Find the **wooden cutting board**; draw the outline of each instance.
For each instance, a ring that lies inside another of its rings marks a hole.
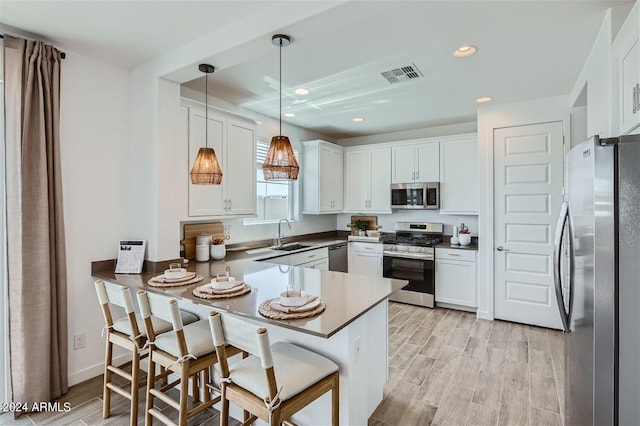
[[[202,235],[211,235],[213,239],[218,238],[226,239],[227,238],[224,232],[224,226],[222,222],[212,222],[208,223],[204,223],[184,224],[184,239],[179,242],[184,246],[185,257],[188,259],[194,259],[195,255],[196,237]]]
[[[351,223],[352,224],[357,220],[362,220],[368,222],[367,230],[376,230],[380,228],[377,223],[377,216],[351,216],[351,221],[347,226],[351,227]]]

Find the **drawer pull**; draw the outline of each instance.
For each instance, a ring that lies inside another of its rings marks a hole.
[[[313,255],[309,255],[308,258],[311,258],[316,256],[314,253]]]
[[[457,254],[449,253],[450,257],[451,256],[459,257],[460,255],[461,254]]]

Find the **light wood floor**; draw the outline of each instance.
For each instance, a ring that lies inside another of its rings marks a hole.
[[[477,320],[474,314],[438,308],[434,310],[396,303],[389,303],[389,381],[385,387],[385,397],[369,420],[369,426],[458,425],[562,425],[564,365],[563,358],[562,333],[534,327],[500,321]],[[101,425],[128,425],[128,401],[114,393],[110,419],[102,419],[102,375],[72,387],[60,400],[71,402],[72,410],[66,413],[38,413],[25,415],[15,421],[10,413],[0,415],[0,425],[22,425],[43,424],[80,426]],[[190,426],[206,426],[219,424],[218,411],[209,409],[189,421]],[[138,425],[144,425],[144,390],[142,389]],[[176,411],[168,408],[165,413],[177,421]],[[229,425],[234,426],[239,422],[231,421]]]
[[[434,310],[391,302],[389,312],[390,376],[384,392],[385,398],[375,411],[369,421],[369,426],[410,425],[562,425],[564,393],[564,352],[562,332],[501,321],[477,320],[475,314],[438,308]]]

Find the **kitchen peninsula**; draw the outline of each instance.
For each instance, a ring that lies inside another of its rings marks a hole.
[[[383,398],[383,387],[387,379],[388,342],[387,297],[404,286],[406,281],[373,277],[247,260],[217,261],[190,264],[189,269],[204,277],[204,281],[181,287],[159,288],[148,285],[148,280],[160,273],[144,273],[136,275],[115,274],[112,269],[93,272],[94,278],[117,284],[167,295],[180,301],[182,309],[189,310],[204,318],[212,308],[219,311],[233,314],[265,327],[269,330],[271,342],[286,341],[300,345],[330,358],[340,366],[340,424],[367,424],[368,419]],[[267,300],[278,297],[291,281],[299,283],[303,291],[319,297],[326,305],[325,311],[315,317],[293,320],[268,319],[259,313],[259,305]],[[201,299],[193,295],[193,290],[225,270],[232,276],[250,285],[252,289],[250,293],[233,298],[210,300]],[[300,424],[330,424],[330,396],[326,394],[293,417],[293,421]],[[232,409],[231,414],[237,417],[242,416],[240,411],[235,414]]]

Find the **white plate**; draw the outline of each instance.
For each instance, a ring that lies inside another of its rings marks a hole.
[[[237,283],[236,279],[232,277],[228,277],[228,279],[218,281],[216,277],[211,280],[211,287],[216,290],[224,290],[229,289],[237,285]]]
[[[318,298],[313,301],[305,305],[299,306],[301,307],[290,308],[290,312],[304,312],[315,309],[316,308],[320,305],[322,299]]]
[[[308,294],[305,292],[300,292],[300,296],[292,297],[286,297],[287,292],[280,293],[279,304],[286,307],[298,307],[304,305],[307,299]]]
[[[231,288],[225,289],[223,290],[214,288],[214,294],[225,294],[237,292],[245,288],[247,284],[243,283],[238,283],[236,280],[236,286],[235,288]]]
[[[171,270],[169,269],[165,270],[163,276],[167,279],[178,279],[183,278],[187,276],[187,270],[184,268],[179,268],[181,269]]]

